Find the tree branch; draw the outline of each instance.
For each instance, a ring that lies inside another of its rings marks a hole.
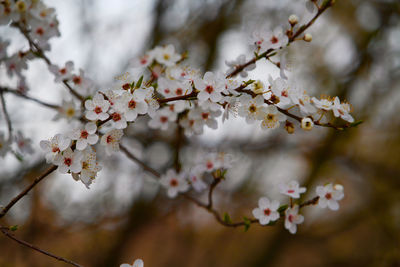
[[[17,237],[9,232],[9,228],[8,227],[0,226],[0,230],[4,235],[20,244],[29,248],[37,251],[38,252],[53,258],[59,261],[61,261],[74,266],[78,267],[82,267],[82,265],[80,265],[74,262],[59,256],[53,254],[40,248],[29,243],[23,240],[18,239]]]
[[[0,218],[1,218],[21,199],[27,194],[28,194],[31,189],[32,189],[41,181],[51,173],[58,168],[54,165],[49,168],[42,174],[39,176],[28,186],[19,194],[15,197],[4,207],[0,213]]]

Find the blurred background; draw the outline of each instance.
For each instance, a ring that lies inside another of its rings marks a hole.
[[[267,132],[261,131],[258,125],[247,125],[239,117],[219,125],[219,130],[207,130],[204,135],[185,139],[180,151],[183,161],[192,154],[207,151],[222,151],[231,154],[236,163],[215,191],[215,206],[221,213],[228,212],[234,221],[250,215],[260,196],[286,201],[277,191],[278,182],[295,179],[308,188],[305,199],[315,197],[315,186],[330,182],[343,184],[346,192],[338,212],[311,207],[304,208],[305,221],[295,235],[288,234],[281,221],[274,227],[251,226],[249,230],[225,228],[216,222],[212,216],[182,198],[169,200],[153,178],[121,153],[100,159],[103,168],[90,190],[67,175],[54,173],[38,186],[2,219],[5,225],[18,225],[17,237],[86,266],[118,266],[142,257],[146,266],[210,266],[391,266],[400,266],[400,79],[400,4],[398,0],[337,0],[335,6],[328,11],[307,31],[313,35],[312,43],[296,42],[288,49],[290,74],[311,96],[325,94],[346,99],[353,105],[355,118],[365,123],[345,131],[317,128],[307,133],[297,127],[294,134],[288,135],[283,129]],[[189,64],[204,70],[228,70],[223,61],[235,59],[239,54],[253,55],[248,40],[253,30],[262,27],[288,27],[287,19],[290,14],[297,14],[302,24],[312,17],[302,0],[201,0],[63,1],[45,0],[47,5],[56,9],[60,23],[61,37],[51,39],[52,50],[46,54],[55,63],[62,65],[70,59],[103,89],[112,85],[115,77],[126,71],[130,60],[156,45],[172,43],[180,52],[189,51]],[[15,131],[20,130],[31,139],[35,152],[19,162],[12,154],[0,159],[0,204],[4,205],[47,167],[38,143],[72,127],[65,121],[52,121],[55,111],[10,95],[5,95]],[[172,166],[176,145],[175,132],[148,131],[143,119],[129,129],[123,142],[133,154],[161,172]],[[56,104],[69,97],[64,87],[55,83],[44,62],[37,59],[32,61],[26,74],[31,96]],[[0,266],[67,266],[0,236]],[[29,45],[15,29],[0,27],[0,36],[13,42],[7,52],[12,53]],[[250,77],[267,81],[269,73],[276,78],[280,72],[273,64],[259,61],[256,70],[250,72]],[[0,114],[0,130],[6,131],[6,122]],[[5,70],[0,68],[0,80],[5,81]],[[204,195],[194,194],[200,199],[205,199]]]

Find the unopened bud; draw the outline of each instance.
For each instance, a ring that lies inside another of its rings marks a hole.
[[[311,42],[312,40],[312,35],[308,33],[306,33],[303,38],[303,40],[307,42]]]
[[[312,130],[312,129],[314,125],[314,123],[311,118],[306,117],[301,120],[301,128],[304,130],[308,131]]]
[[[294,125],[292,122],[288,121],[287,120],[284,127],[286,131],[290,134],[293,134],[295,130]]]
[[[295,26],[298,22],[298,18],[295,14],[291,14],[293,15],[290,15],[288,20],[291,25],[291,26]]]

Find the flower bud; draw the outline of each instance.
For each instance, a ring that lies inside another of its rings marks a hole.
[[[287,120],[284,127],[286,131],[290,134],[293,134],[295,130],[294,125],[292,122],[288,121]]]
[[[290,15],[288,20],[291,25],[291,26],[295,26],[298,22],[298,18],[295,14],[291,14],[293,15]]]
[[[314,124],[314,123],[311,118],[306,117],[301,120],[301,128],[304,130],[309,131],[313,128]]]
[[[311,42],[312,40],[312,35],[308,33],[306,33],[303,38],[303,40],[307,42]]]

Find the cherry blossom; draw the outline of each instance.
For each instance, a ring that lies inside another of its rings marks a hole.
[[[196,166],[189,172],[188,179],[189,182],[195,190],[195,191],[200,192],[204,191],[207,187],[206,183],[203,181],[202,176],[202,170]]]
[[[98,120],[102,120],[102,121],[106,120],[109,116],[109,114],[105,113],[108,111],[110,104],[107,100],[104,99],[103,95],[102,95],[98,93],[93,97],[93,100],[86,100],[85,103],[85,108],[87,109],[86,114],[86,118],[93,121]]]
[[[271,105],[267,107],[266,106],[264,117],[261,123],[261,128],[265,130],[266,129],[274,129],[278,127],[279,127],[280,123],[281,122],[286,120],[286,115],[280,113],[276,107],[272,105]]]
[[[280,183],[279,186],[279,190],[281,194],[287,195],[293,198],[300,198],[300,194],[306,192],[306,188],[304,187],[299,187],[299,183],[297,181],[293,180],[287,183]]]
[[[351,107],[350,104],[346,103],[340,103],[340,101],[338,97],[335,97],[333,101],[332,109],[335,117],[339,117],[351,123],[354,122],[354,118],[348,113],[351,111]]]
[[[96,160],[96,154],[91,147],[87,147],[83,152],[82,151],[83,155],[81,162],[82,168],[80,172],[81,173],[72,173],[72,177],[76,180],[81,180],[84,185],[89,189],[89,187],[94,179],[96,178],[97,173],[101,170],[101,166],[99,166]]]
[[[265,112],[264,98],[262,95],[258,95],[254,98],[247,94],[245,95],[240,96],[239,100],[241,104],[238,109],[238,115],[239,115],[245,118],[247,123],[252,123],[256,121],[256,120],[260,120],[264,118]]]
[[[338,210],[339,206],[338,201],[342,199],[343,199],[344,195],[343,190],[343,186],[339,185],[340,184],[333,185],[329,183],[330,184],[328,184],[324,186],[317,186],[316,188],[316,192],[319,197],[318,205],[322,208],[330,207],[329,208],[329,209],[334,210]]]
[[[75,102],[72,100],[69,101],[63,100],[61,105],[56,116],[52,119],[55,120],[57,120],[63,118],[64,118],[69,122],[70,122],[74,119],[79,117],[81,112],[77,108]]]
[[[80,150],[84,150],[88,145],[88,144],[92,145],[96,144],[98,140],[98,135],[97,137],[96,132],[97,128],[95,123],[90,122],[85,125],[84,129],[77,129],[73,131],[70,135],[71,140],[77,140],[76,145],[76,149]]]
[[[107,132],[107,133],[103,135],[101,139],[100,144],[104,146],[107,154],[110,155],[114,152],[120,151],[119,150],[119,144],[121,139],[123,135],[123,131],[119,129],[112,129]]]
[[[136,259],[132,265],[128,264],[121,264],[120,267],[144,267],[144,263],[143,260],[139,259],[137,259],[137,261]]]
[[[25,153],[32,154],[34,153],[34,151],[32,147],[32,143],[31,139],[27,138],[24,137],[21,131],[18,131],[14,138],[17,148],[21,153]]]
[[[185,192],[189,189],[189,185],[188,182],[185,178],[183,173],[176,173],[174,169],[169,169],[166,173],[166,174],[161,176],[160,180],[160,184],[167,190],[167,196],[171,198],[175,198],[179,192]]]
[[[146,114],[148,110],[148,105],[145,100],[146,95],[146,91],[143,89],[137,89],[132,93],[128,92],[124,92],[121,97],[119,104],[117,105],[117,109],[121,110],[123,113],[126,120],[130,122],[135,120],[137,118],[138,114]]]
[[[312,130],[312,129],[314,125],[314,123],[312,119],[308,117],[304,117],[306,118],[302,118],[301,123],[301,128],[304,130],[308,131]]]
[[[221,93],[225,88],[223,80],[223,76],[219,74],[215,74],[211,72],[206,72],[204,75],[203,79],[197,79],[194,81],[196,88],[196,89],[200,91],[197,97],[198,97],[199,102],[201,103],[209,99],[213,102],[217,102],[221,100],[222,99],[222,95]]]
[[[71,148],[68,148],[62,152],[57,154],[54,159],[54,164],[58,166],[58,169],[60,173],[65,173],[69,172],[76,173],[80,172],[82,169],[81,159],[83,158],[83,154],[81,152],[77,151],[73,152]]]
[[[245,55],[244,54],[237,56],[236,60],[229,61],[225,61],[225,63],[229,68],[226,72],[227,76],[228,75],[234,71],[235,71],[236,67],[242,65],[243,65],[249,60],[247,60]],[[246,71],[250,71],[256,68],[256,64],[250,64],[250,65],[246,67],[240,72],[240,76],[244,78],[248,76],[248,72]]]
[[[153,50],[154,56],[158,63],[163,64],[167,66],[171,66],[175,65],[175,63],[181,59],[181,55],[177,54],[173,45],[169,45],[165,46],[161,47],[162,46],[157,47]]]
[[[284,225],[287,230],[292,234],[295,234],[297,230],[297,224],[300,224],[304,222],[304,218],[302,215],[298,214],[299,212],[299,206],[297,205],[292,206],[294,207],[290,207],[285,210],[285,221]]]
[[[259,207],[254,209],[253,210],[252,212],[254,217],[258,219],[261,225],[266,225],[271,221],[276,221],[280,216],[278,211],[277,211],[279,207],[279,202],[275,200],[271,202],[270,201],[267,197],[263,197],[259,199],[258,203]]]
[[[329,99],[325,98],[321,98],[319,101],[317,98],[313,97],[311,100],[311,102],[319,109],[323,109],[321,110],[327,111],[331,110],[333,107],[333,102]]]
[[[66,62],[64,67],[60,68],[59,67],[55,65],[51,65],[50,64],[49,69],[55,76],[55,81],[58,82],[62,82],[62,81],[71,79],[73,75],[72,74],[73,68],[74,70],[74,65],[72,61],[67,61],[69,62]]]
[[[47,163],[54,163],[55,157],[68,148],[71,142],[71,140],[65,136],[61,134],[56,134],[53,138],[49,140],[50,141],[44,140],[40,141],[40,146],[45,153],[46,153],[45,157]]]
[[[170,123],[175,121],[177,117],[177,114],[169,109],[170,108],[163,108],[158,110],[152,115],[150,114],[151,118],[152,117],[148,124],[150,128],[156,129],[167,130],[170,124]]]

